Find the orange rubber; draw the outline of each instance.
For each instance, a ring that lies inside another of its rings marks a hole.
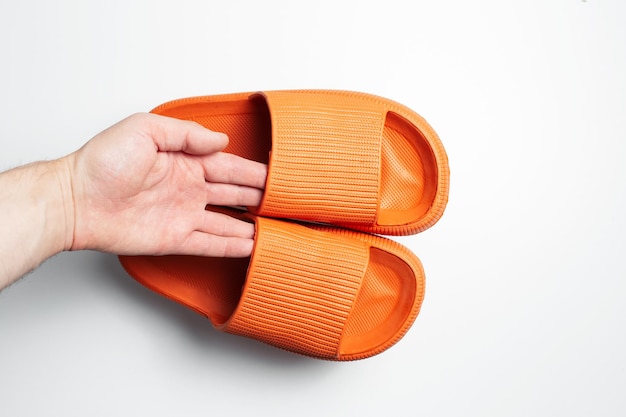
[[[425,230],[437,222],[442,215],[448,199],[449,171],[446,153],[436,133],[423,118],[403,105],[382,97],[356,92],[328,90],[294,90],[233,94],[186,98],[169,102],[154,109],[154,113],[198,122],[208,128],[228,134],[231,142],[225,151],[270,165],[264,196],[261,205],[253,210],[257,215],[330,224],[371,233],[393,235],[409,235]]]
[[[381,353],[401,339],[417,317],[424,295],[424,273],[419,259],[410,251],[398,243],[382,237],[328,226],[308,225],[248,215],[244,217],[256,223],[255,246],[251,257],[242,259],[183,256],[120,256],[120,261],[128,273],[145,286],[206,316],[218,330],[253,338],[277,347],[314,358],[340,361],[362,359]]]

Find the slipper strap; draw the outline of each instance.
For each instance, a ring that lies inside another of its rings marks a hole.
[[[343,329],[364,277],[369,260],[369,251],[366,243],[339,235],[316,231],[302,226],[258,217],[254,253],[251,260],[247,278],[239,304],[231,317],[222,329],[227,332],[253,338],[278,347],[310,356],[336,360]]]
[[[336,222],[371,225],[375,223],[379,197],[381,161],[381,144],[386,114],[381,103],[356,96],[326,92],[294,91],[272,91],[262,93],[268,105],[272,127],[272,148],[270,158],[270,168],[263,201],[257,213],[270,217],[291,218],[328,223]]]

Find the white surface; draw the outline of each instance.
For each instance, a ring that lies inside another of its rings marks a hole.
[[[322,1],[309,2],[165,1],[50,2],[42,0],[0,3],[0,169],[72,152],[99,131],[127,115],[183,96],[287,88],[334,88],[367,91],[400,101],[423,115],[439,133],[449,154],[452,173],[450,204],[441,222],[421,235],[397,239],[418,253],[427,271],[427,297],[415,325],[401,342],[378,357],[351,363],[332,363],[301,358],[253,341],[213,331],[205,319],[144,289],[125,274],[114,256],[89,252],[60,254],[0,295],[0,414],[7,416],[216,415],[609,416],[626,414],[626,268],[625,179],[626,136],[626,3],[618,0],[354,2]]]

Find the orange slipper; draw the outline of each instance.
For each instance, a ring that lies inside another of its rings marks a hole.
[[[406,333],[418,314],[424,295],[424,273],[419,259],[404,246],[385,238],[353,231],[322,226],[310,226],[273,219],[254,217],[256,224],[255,246],[251,257],[242,259],[183,256],[120,256],[121,263],[130,275],[147,287],[206,316],[218,330],[256,339],[274,346],[311,357],[332,360],[356,360],[376,355],[393,345]]]
[[[394,235],[407,235],[422,231],[433,225],[442,215],[448,198],[449,171],[446,153],[437,135],[423,118],[408,108],[388,99],[358,92],[319,90],[297,90],[246,93],[186,98],[163,104],[152,111],[158,114],[195,121],[212,130],[226,133],[231,138],[226,152],[268,164],[269,170],[264,196],[261,205],[253,211],[262,216],[326,223],[371,233]]]

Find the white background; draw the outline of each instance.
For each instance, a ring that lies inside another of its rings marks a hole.
[[[4,416],[91,415],[207,416],[232,415],[323,416],[617,416],[626,414],[626,227],[625,216],[626,98],[626,3],[620,0],[452,1],[283,1],[30,1],[3,1],[0,5],[0,169],[71,153],[98,132],[135,111],[147,111],[164,101],[187,96],[272,89],[329,88],[357,90],[386,96],[409,106],[426,118],[438,132],[449,154],[452,177],[449,207],[439,224],[419,235],[398,239],[422,258],[427,274],[427,295],[419,318],[404,339],[382,355],[351,363],[333,363],[299,357],[244,338],[218,333],[204,318],[145,289],[125,274],[113,255],[90,252],[60,254],[0,294],[0,414]]]

